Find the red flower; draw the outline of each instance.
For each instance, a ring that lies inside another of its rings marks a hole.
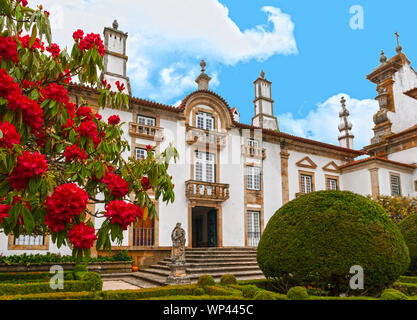
[[[44,42],[41,43],[39,38],[36,38],[34,43],[31,48],[30,46],[29,48],[30,40],[30,36],[28,35],[26,35],[22,37],[20,36],[18,36],[18,38],[23,48],[38,49],[40,49],[43,53],[44,49],[45,51]]]
[[[11,97],[15,95],[22,95],[21,90],[19,86],[9,74],[4,69],[0,69],[0,97],[1,97],[7,100]]]
[[[15,126],[14,125],[9,123],[10,122],[3,122],[5,123],[0,123],[0,129],[3,135],[3,136],[0,140],[0,147],[3,148],[7,148],[11,149],[12,148],[14,144],[20,144],[20,135],[16,130]]]
[[[111,125],[116,125],[120,123],[120,117],[117,115],[113,115],[109,117],[108,120],[108,124]]]
[[[44,13],[48,18],[50,16],[50,12],[45,10]]]
[[[84,39],[81,39],[79,45],[80,51],[94,49],[94,48],[98,50],[99,54],[103,57],[105,53],[104,45],[99,34],[95,34],[91,33],[91,34],[86,35]]]
[[[106,184],[106,186],[111,192],[115,197],[120,198],[124,197],[128,192],[129,188],[129,184],[121,177],[113,173],[107,173],[101,182],[105,184]]]
[[[84,35],[84,32],[81,30],[79,29],[73,33],[73,37],[74,41],[78,42],[78,41],[83,39]]]
[[[146,151],[150,151],[154,148],[150,145],[148,145],[145,147]]]
[[[0,62],[3,57],[6,60],[12,61],[16,63],[18,62],[18,55],[16,42],[10,37],[0,37]]]
[[[80,106],[76,112],[76,115],[80,118],[85,118],[82,120],[91,120],[93,119],[92,112],[91,108],[87,106]]]
[[[58,103],[67,105],[69,102],[68,91],[63,87],[65,86],[54,83],[49,84],[46,88],[42,89],[40,93],[43,98],[42,100],[41,98],[41,102],[48,99],[57,101]]]
[[[81,189],[74,183],[60,185],[56,188],[51,196],[47,197],[46,202],[46,209],[47,213],[45,217],[45,223],[52,232],[58,232],[64,230],[67,223],[72,223],[73,217],[81,214],[86,208],[88,200],[88,196],[87,192]]]
[[[49,46],[51,47],[47,47],[46,50],[51,53],[52,57],[55,58],[59,57],[60,51],[61,51],[58,45],[54,43],[53,43]]]
[[[26,7],[28,5],[28,1],[26,0],[18,0],[18,4],[19,2],[22,6]]]
[[[71,146],[67,146],[65,151],[62,155],[66,158],[66,162],[70,162],[75,159],[79,160],[83,160],[87,159],[87,155],[84,150],[81,150],[77,145],[73,145]]]
[[[96,237],[94,228],[82,222],[80,224],[72,226],[72,227],[68,232],[68,237],[73,247],[81,249],[87,249],[91,248],[94,244],[94,241],[97,240],[97,235]]]
[[[147,177],[143,177],[141,181],[141,184],[144,190],[149,190],[151,187],[149,182],[149,178]]]
[[[37,151],[33,154],[28,151],[24,151],[21,156],[17,157],[17,162],[14,168],[10,174],[8,178],[10,183],[14,189],[19,190],[25,189],[29,180],[34,177],[42,174],[46,172],[48,168],[48,164],[44,155],[38,153]]]
[[[123,91],[125,90],[125,86],[124,84],[120,84],[119,80],[118,82],[117,80],[115,83],[117,87],[118,91],[122,92]]]
[[[101,120],[102,118],[102,117],[99,113],[95,113],[95,115],[94,115],[97,120]]]
[[[108,90],[112,89],[111,88],[111,86],[104,78],[101,82],[104,88]]]
[[[112,224],[119,224],[123,230],[127,230],[127,229],[131,224],[139,219],[139,222],[143,217],[143,210],[139,207],[133,204],[129,203],[119,200],[115,200],[111,202],[106,206],[106,211],[104,215],[107,217],[109,217]]]
[[[7,204],[0,204],[0,223],[3,223],[3,220],[8,218],[9,216],[9,212],[11,208],[11,205]]]

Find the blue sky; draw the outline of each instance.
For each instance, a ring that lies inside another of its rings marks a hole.
[[[71,44],[73,30],[80,28],[90,32],[102,33],[104,26],[110,26],[114,18],[118,19],[121,30],[129,33],[128,46],[128,74],[131,79],[135,96],[169,104],[176,104],[189,93],[196,89],[195,79],[199,73],[199,61],[204,58],[207,63],[207,73],[212,76],[211,89],[225,98],[232,107],[237,106],[241,114],[241,122],[250,123],[253,114],[254,82],[262,68],[273,85],[272,90],[275,101],[275,111],[281,130],[293,134],[337,145],[339,100],[342,95],[346,97],[355,136],[355,147],[360,148],[369,143],[372,133],[372,116],[377,110],[375,86],[365,78],[379,63],[380,50],[384,50],[389,58],[395,54],[396,40],[393,32],[399,31],[404,52],[412,62],[417,58],[417,44],[413,39],[417,23],[415,17],[417,3],[407,0],[387,1],[364,0],[346,1],[322,0],[313,1],[301,0],[152,0],[74,0],[70,2],[42,1],[33,0],[32,3],[42,2],[53,17],[54,41],[62,46]],[[349,26],[352,15],[349,11],[353,5],[360,5],[364,11],[364,30],[354,30]]]

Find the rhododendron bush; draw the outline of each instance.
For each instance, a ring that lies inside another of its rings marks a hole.
[[[177,150],[170,145],[163,153],[154,155],[153,147],[147,146],[148,157],[140,162],[132,158],[124,159],[121,155],[130,148],[128,142],[122,139],[122,123],[118,115],[113,115],[106,121],[84,101],[73,103],[67,93],[71,78],[76,76],[80,82],[96,87],[100,95],[97,107],[119,109],[128,108],[129,98],[123,93],[125,86],[117,84],[118,92],[111,92],[109,84],[100,81],[98,75],[103,68],[104,45],[99,35],[78,30],[73,33],[73,49],[69,52],[52,42],[48,12],[40,6],[35,9],[28,7],[28,1],[0,0],[0,228],[6,234],[13,234],[17,237],[23,234],[50,234],[52,240],[59,247],[66,245],[72,247],[74,256],[80,259],[89,253],[92,246],[96,244],[97,249],[110,249],[113,241],[121,243],[124,230],[141,220],[144,214],[152,218],[157,213],[147,191],[152,188],[156,198],[168,203],[174,201],[172,178],[167,173],[169,162],[178,158]],[[95,230],[91,217],[104,219],[99,230]],[[95,203],[100,210],[90,211]]]

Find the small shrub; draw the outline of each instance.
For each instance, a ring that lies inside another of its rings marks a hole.
[[[76,280],[81,280],[84,276],[84,275],[88,273],[88,270],[86,265],[82,264],[78,264],[74,266],[72,271]]]
[[[417,198],[401,197],[382,196],[378,196],[377,200],[376,200],[379,204],[383,206],[394,223],[397,223],[401,221],[405,218],[409,216],[417,213]]]
[[[409,297],[403,293],[397,290],[393,289],[385,289],[382,293],[380,297],[380,300],[409,300]]]
[[[297,286],[299,287],[296,287],[290,288],[287,294],[288,299],[293,300],[305,300],[309,299],[309,296],[306,288]]]
[[[396,282],[393,284],[393,288],[409,296],[412,296],[417,295],[417,284],[415,283],[408,283]]]
[[[261,289],[254,285],[246,285],[242,287],[242,293],[245,298],[254,298],[257,292],[261,290]]]
[[[225,285],[233,285],[237,284],[237,281],[235,276],[231,274],[226,274],[222,275],[220,280],[220,284]]]
[[[64,273],[64,279],[67,280],[75,280],[74,274],[71,272],[66,272],[68,273]]]
[[[277,300],[277,295],[275,293],[268,291],[264,290],[260,290],[255,294],[254,299],[255,300]]]
[[[234,295],[234,296],[242,294],[240,290],[237,290],[229,287],[219,286],[206,286],[204,287],[205,293],[206,293],[213,296],[221,296]]]
[[[214,286],[215,284],[214,278],[210,275],[203,275],[199,277],[197,285],[200,286],[204,287],[207,286]]]
[[[416,275],[417,273],[417,214],[411,214],[404,219],[400,222],[399,222],[398,226],[401,232],[408,247],[410,256],[410,265],[408,270],[411,274]]]
[[[196,296],[200,296],[205,294],[205,292],[203,288],[199,287],[197,288],[195,288],[193,292],[194,295]]]
[[[92,291],[101,291],[103,286],[103,282],[100,275],[98,273],[94,272],[88,272],[82,277],[82,281],[90,282],[91,283]]]
[[[407,283],[416,283],[417,285],[417,277],[409,276],[401,276],[398,280],[398,282]]]

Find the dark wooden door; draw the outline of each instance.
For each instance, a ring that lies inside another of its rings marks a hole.
[[[218,245],[217,236],[217,210],[212,210],[207,213],[207,223],[208,231],[207,229],[208,245],[210,247],[217,247]]]

